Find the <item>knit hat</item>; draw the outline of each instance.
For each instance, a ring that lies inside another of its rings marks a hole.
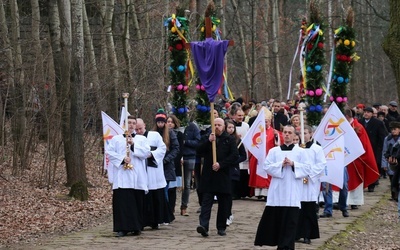
[[[166,123],[167,119],[167,116],[164,110],[164,109],[161,108],[157,110],[157,115],[156,113],[155,120],[156,122],[161,121],[165,123]]]
[[[360,109],[365,109],[365,105],[363,104],[357,104],[357,106],[356,107]]]

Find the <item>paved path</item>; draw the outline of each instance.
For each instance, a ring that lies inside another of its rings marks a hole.
[[[234,222],[227,230],[227,236],[223,237],[217,235],[215,226],[216,212],[217,205],[214,203],[212,215],[210,222],[210,235],[206,239],[196,232],[198,221],[196,195],[193,191],[191,194],[191,201],[190,216],[186,217],[180,216],[177,212],[175,221],[169,225],[162,225],[159,230],[153,230],[146,228],[140,236],[129,236],[121,238],[114,237],[115,235],[112,231],[112,224],[111,217],[108,223],[83,231],[62,236],[54,237],[34,246],[20,246],[12,249],[94,249],[98,250],[105,249],[208,249],[276,249],[276,247],[254,247],[254,239],[258,223],[266,203],[255,199],[235,200],[233,206]],[[316,249],[324,244],[324,242],[345,229],[350,224],[363,214],[371,209],[383,196],[389,189],[389,180],[381,179],[381,184],[375,188],[375,192],[371,193],[365,192],[365,204],[356,210],[349,210],[350,217],[344,218],[339,210],[335,210],[332,218],[320,218],[319,222],[321,238],[312,241],[311,245],[296,243],[296,249]]]

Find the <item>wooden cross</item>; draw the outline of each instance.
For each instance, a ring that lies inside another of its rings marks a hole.
[[[205,26],[206,38],[212,38],[212,22],[210,17],[205,17]],[[214,114],[214,102],[210,102],[210,117],[211,129],[211,133],[215,134]],[[215,164],[217,160],[216,159],[216,141],[213,141],[212,143],[212,147],[213,163]],[[185,43],[185,48],[189,50],[190,50],[191,46],[190,43]],[[229,46],[233,46],[234,45],[234,41],[232,40],[229,41]]]

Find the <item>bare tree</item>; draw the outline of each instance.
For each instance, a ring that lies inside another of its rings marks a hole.
[[[392,67],[396,81],[397,91],[397,99],[400,95],[400,28],[399,30],[400,22],[400,2],[396,0],[389,0],[390,10],[390,24],[389,31],[385,37],[382,46],[385,52],[388,56],[392,64]]]
[[[231,0],[231,2],[235,11],[235,16],[239,25],[238,24],[239,34],[239,40],[241,52],[243,63],[243,69],[245,77],[244,76],[245,82],[245,86],[247,87],[247,91],[250,93],[252,92],[251,85],[250,86],[251,81],[250,72],[249,61],[246,48],[246,41],[245,37],[244,28],[242,24],[242,19],[238,4],[235,0]]]
[[[87,64],[90,71],[93,83],[94,83],[93,86],[95,90],[96,96],[96,98],[98,102],[101,98],[100,82],[98,68],[96,59],[95,50],[93,43],[93,39],[87,14],[85,1],[83,0],[83,28],[85,40],[84,38],[86,52],[88,55],[88,60],[89,60]],[[102,105],[101,108],[103,110]]]
[[[279,19],[279,15],[278,0],[272,0],[272,33],[273,43],[272,50],[274,57],[275,67],[275,71],[276,93],[276,97],[280,99],[282,99],[282,91],[281,72],[280,67],[279,46],[279,26],[280,22]]]
[[[1,76],[6,83],[6,89],[7,95],[0,94],[2,99],[4,95],[4,100],[1,100],[0,120],[1,122],[1,131],[0,135],[1,141],[0,145],[3,146],[6,144],[5,131],[6,128],[5,123],[5,116],[8,99],[7,99],[10,88],[14,88],[14,71],[13,52],[9,35],[9,30],[7,26],[7,19],[4,7],[4,0],[0,0],[0,33],[2,41],[4,48],[5,70],[6,74]],[[4,107],[3,105],[4,102]]]
[[[125,61],[127,84],[126,82],[125,88],[128,89],[133,86],[133,77],[132,56],[132,52],[130,42],[130,25],[131,7],[130,9],[131,1],[129,0],[124,0],[122,2],[124,13],[122,20],[123,29],[122,42],[123,52]]]
[[[23,67],[20,32],[20,23],[19,10],[17,0],[10,1],[11,19],[11,38],[10,40],[13,52],[14,75],[12,76],[14,79],[14,83],[12,91],[12,107],[13,111],[12,126],[12,131],[14,147],[13,156],[13,171],[16,175],[22,170],[26,168],[28,163],[27,141],[26,112],[26,96],[25,75]]]
[[[265,89],[264,96],[267,97],[271,92],[271,85],[270,83],[266,81],[271,73],[270,70],[270,52],[269,39],[269,35],[268,30],[270,29],[269,18],[268,13],[270,13],[270,7],[269,0],[263,0],[264,4],[262,9],[260,10],[262,14],[263,22],[262,30],[263,38],[261,41],[263,45],[263,72],[265,77],[262,81],[263,84],[265,84]]]
[[[58,106],[61,116],[61,125],[62,137],[64,148],[64,153],[67,173],[69,167],[74,163],[70,160],[73,159],[73,145],[70,137],[71,131],[71,124],[70,120],[71,114],[71,104],[70,95],[71,85],[70,81],[71,73],[72,38],[71,29],[72,31],[71,16],[71,7],[69,1],[58,0],[60,35],[60,44],[53,48],[53,53],[61,53],[56,55],[54,61],[54,66],[56,70],[56,89]],[[67,175],[67,185],[72,185],[72,179],[68,177],[68,173]],[[54,51],[56,49],[61,51]]]
[[[105,44],[101,45],[107,49],[103,52],[107,52],[107,59],[108,67],[110,71],[112,77],[110,86],[108,86],[109,92],[109,103],[110,109],[108,114],[116,119],[118,116],[118,97],[119,95],[117,91],[118,89],[118,84],[120,76],[119,71],[117,55],[115,50],[115,46],[113,34],[113,26],[114,4],[114,0],[101,0],[101,15],[103,19],[103,32],[105,35]]]
[[[67,155],[71,157],[71,158],[68,162],[72,164],[67,165],[67,184],[71,185],[69,196],[76,198],[83,201],[88,199],[88,194],[86,173],[84,156],[83,125],[83,112],[84,100],[83,96],[84,90],[84,50],[83,13],[82,0],[71,0],[71,11],[72,27],[71,34],[73,34],[72,39],[72,52],[71,75],[71,106],[70,129],[75,132],[69,134],[71,143],[73,145],[71,154]]]

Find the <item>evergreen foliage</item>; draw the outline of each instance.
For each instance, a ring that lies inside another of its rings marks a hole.
[[[356,44],[355,39],[355,30],[353,29],[354,15],[353,10],[349,8],[347,17],[346,24],[342,26],[335,30],[335,58],[334,67],[331,85],[331,91],[330,102],[336,102],[337,105],[342,111],[348,100],[347,95],[348,87],[351,77],[351,73],[354,61],[358,60],[358,56],[354,53]]]
[[[187,124],[187,117],[188,107],[187,95],[189,88],[186,81],[186,77],[188,58],[188,54],[185,45],[185,41],[189,40],[189,21],[184,16],[184,10],[177,7],[176,15],[174,14],[166,20],[165,24],[168,28],[168,40],[170,55],[170,65],[169,69],[170,75],[170,85],[173,92],[172,107],[172,111],[181,122],[182,125]]]

